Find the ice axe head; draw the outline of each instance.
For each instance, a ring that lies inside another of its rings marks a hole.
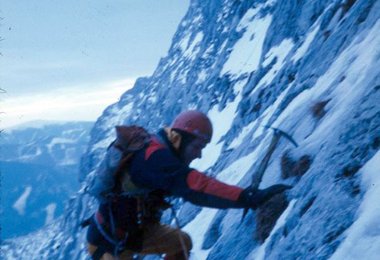
[[[290,141],[294,146],[295,144],[295,147],[298,147],[298,145],[296,141],[289,134],[278,128],[273,127],[268,125],[266,125],[263,127],[268,128],[274,130],[275,135],[279,135],[284,137]]]

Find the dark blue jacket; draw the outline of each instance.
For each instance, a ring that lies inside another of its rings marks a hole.
[[[216,208],[240,208],[244,207],[238,200],[242,190],[240,187],[226,184],[208,176],[182,163],[176,152],[167,138],[165,130],[161,130],[158,135],[153,137],[148,147],[141,151],[137,152],[131,162],[129,172],[131,179],[137,186],[154,190],[160,190],[171,196],[181,197],[186,200],[197,205]]]

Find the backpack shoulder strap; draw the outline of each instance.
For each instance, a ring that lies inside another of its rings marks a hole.
[[[122,191],[122,185],[123,175],[127,174],[127,169],[131,161],[131,159],[136,152],[141,150],[148,146],[151,139],[151,136],[146,129],[138,126],[133,125],[131,126],[116,126],[117,137],[115,141],[113,142],[113,146],[121,151],[123,155],[115,174],[115,191]]]

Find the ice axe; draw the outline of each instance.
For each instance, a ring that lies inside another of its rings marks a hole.
[[[273,127],[268,125],[263,126],[268,129],[272,129],[274,132],[271,142],[266,153],[257,170],[253,175],[252,177],[251,188],[256,189],[258,188],[268,164],[271,157],[281,137],[283,137],[288,140],[296,147],[298,147],[298,145],[296,141],[289,134],[278,128]],[[248,211],[248,208],[244,208],[244,214],[243,212],[242,221],[246,215]]]

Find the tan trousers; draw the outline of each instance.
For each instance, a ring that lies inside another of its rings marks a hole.
[[[191,238],[188,234],[184,232],[179,229],[171,227],[167,225],[162,225],[157,223],[149,226],[144,229],[144,237],[143,242],[142,251],[138,253],[140,255],[157,254],[161,255],[164,254],[166,255],[165,260],[187,260],[192,246]],[[113,260],[117,259],[124,260],[129,260],[133,259],[134,252],[127,250],[125,250],[117,257],[112,256],[111,254],[107,253],[102,256],[101,260]],[[97,248],[95,245],[89,244],[88,249],[91,256]]]

